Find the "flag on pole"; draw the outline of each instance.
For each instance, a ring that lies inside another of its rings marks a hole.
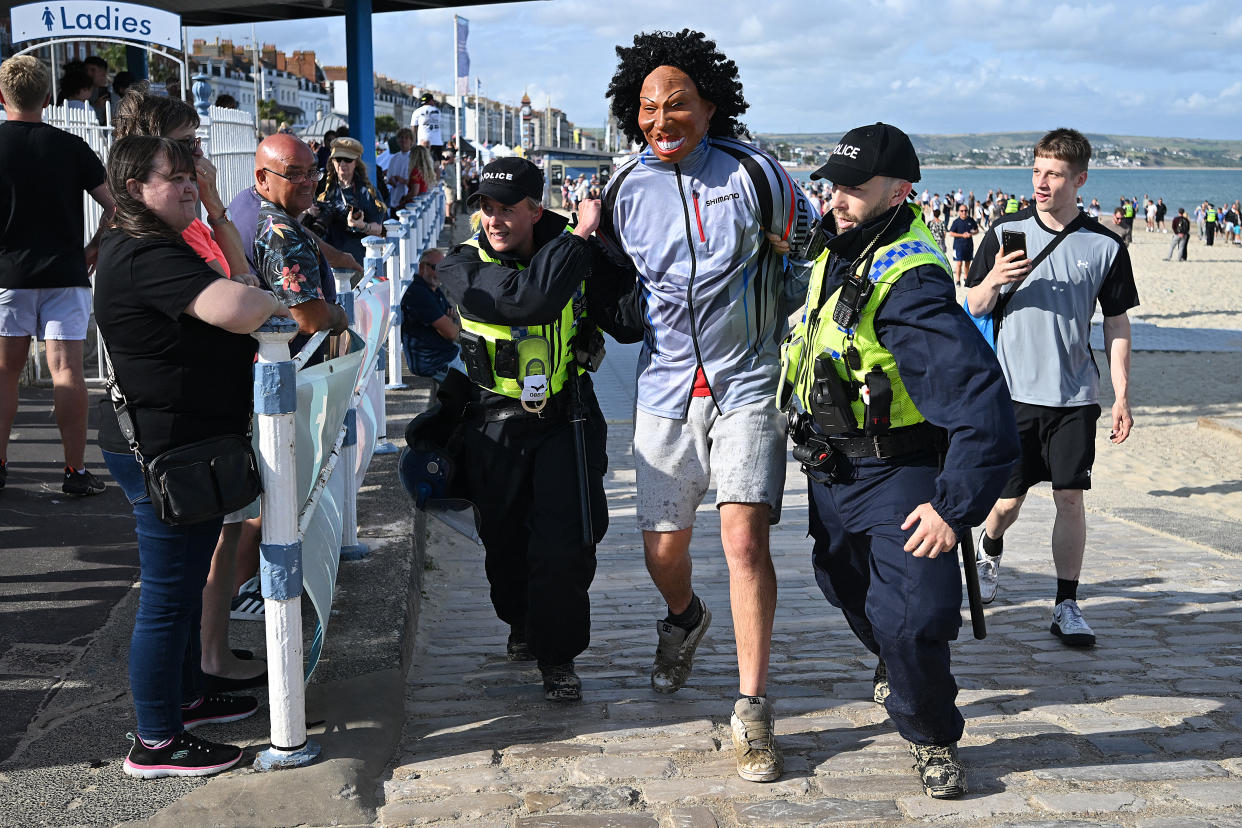
[[[468,28],[469,24],[467,19],[458,16],[454,16],[456,27],[456,95],[463,96],[470,94],[469,85],[470,64],[467,46]]]

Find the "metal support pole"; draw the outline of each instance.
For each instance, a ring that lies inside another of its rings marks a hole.
[[[402,296],[402,284],[408,271],[405,227],[400,221],[389,220],[384,223],[389,250],[386,265],[389,282],[389,303],[390,309],[388,335],[388,381],[385,388],[394,390],[407,388],[402,381],[400,326],[400,303]]]
[[[380,354],[375,363],[375,382],[377,386],[377,393],[375,402],[376,412],[376,443],[373,454],[389,454],[396,453],[400,450],[387,439],[386,431],[387,425],[384,379],[385,365],[387,358],[387,348],[381,344]],[[378,278],[386,278],[384,267],[385,249],[388,245],[382,237],[368,236],[362,240],[366,251],[364,266],[365,273],[369,276],[373,274]],[[385,343],[382,337],[379,342]]]
[[[288,343],[298,329],[293,320],[273,318],[252,335],[259,340],[259,359],[255,369],[254,403],[259,437],[259,462],[264,485],[262,500],[263,517],[260,572],[265,616],[271,733],[271,746],[256,756],[254,769],[262,771],[306,765],[317,758],[322,748],[307,739],[306,730],[301,604],[303,567],[298,522],[299,509],[295,453],[296,369],[288,354]]]

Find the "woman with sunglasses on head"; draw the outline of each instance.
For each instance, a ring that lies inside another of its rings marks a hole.
[[[366,166],[361,160],[363,145],[354,138],[338,138],[333,141],[327,174],[320,193],[308,213],[320,220],[324,231],[321,235],[328,243],[361,261],[366,256],[361,240],[367,236],[383,236],[384,230],[383,221],[388,212],[385,204],[369,181]]]
[[[198,113],[187,102],[147,92],[145,83],[139,83],[124,96],[116,114],[113,133],[117,139],[132,135],[164,137],[181,143],[192,154],[199,197],[211,227],[195,216],[182,233],[183,240],[210,266],[223,275],[250,286],[261,287],[260,281],[251,271],[237,227],[233,224],[216,187],[216,167],[204,155],[196,131],[200,123]],[[233,651],[229,645],[229,625],[238,550],[244,520],[258,517],[258,503],[225,517],[203,596],[201,663],[209,691],[233,691],[263,686],[266,682],[266,663],[247,651]],[[127,450],[118,429],[112,427],[114,420],[106,410],[101,417],[101,444],[106,448],[121,451]]]
[[[270,293],[222,277],[187,245],[181,235],[194,218],[199,197],[193,155],[184,143],[153,136],[130,135],[113,143],[108,164],[108,187],[118,205],[113,227],[101,238],[94,303],[97,324],[106,342],[115,379],[127,401],[143,457],[148,461],[166,451],[215,436],[248,434],[251,412],[251,366],[258,343],[248,335],[273,315],[288,316],[288,310]],[[200,664],[199,619],[204,585],[222,522],[220,518],[180,526],[161,522],[147,493],[143,467],[130,451],[104,451],[104,461],[134,507],[142,586],[129,655],[130,688],[137,717],[137,731],[123,770],[136,777],[205,776],[233,767],[243,755],[240,748],[199,739],[186,732],[190,727],[243,719],[258,710],[255,698],[206,693]]]

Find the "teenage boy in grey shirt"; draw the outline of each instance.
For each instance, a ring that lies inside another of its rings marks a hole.
[[[1094,647],[1096,637],[1078,607],[1076,594],[1085,549],[1086,527],[1083,492],[1090,488],[1096,427],[1101,411],[1098,401],[1098,371],[1089,345],[1090,321],[1098,300],[1115,399],[1111,412],[1110,442],[1124,443],[1133,425],[1128,394],[1130,359],[1130,323],[1126,312],[1139,304],[1129,256],[1119,237],[1077,209],[1077,192],[1086,182],[1091,149],[1086,137],[1073,129],[1057,129],[1045,135],[1035,147],[1033,168],[1034,206],[999,219],[986,235],[968,276],[968,311],[977,317],[993,313],[1002,295],[1011,293],[997,322],[997,354],[1011,392],[1022,445],[1021,458],[985,523],[977,554],[982,597],[986,603],[995,598],[1004,531],[1015,522],[1029,486],[1051,480],[1056,513],[1051,542],[1058,585],[1050,631],[1069,646]],[[1000,255],[1002,234],[1009,229],[1025,232],[1026,250]],[[1063,233],[1064,237],[1034,270],[1030,262]]]

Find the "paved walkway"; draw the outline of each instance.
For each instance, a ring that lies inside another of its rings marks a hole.
[[[593,644],[577,661],[586,699],[579,706],[544,703],[537,669],[504,660],[505,627],[491,611],[480,549],[431,521],[423,607],[406,698],[407,721],[395,764],[383,788],[379,824],[608,828],[837,825],[1109,825],[1160,828],[1242,825],[1242,637],[1242,573],[1238,559],[1118,521],[1090,516],[1088,571],[1080,597],[1101,644],[1089,653],[1065,649],[1048,631],[1054,583],[1048,546],[1053,507],[1047,496],[1033,496],[1008,539],[1000,596],[988,610],[988,639],[973,641],[966,625],[953,653],[967,727],[961,754],[970,768],[971,795],[961,801],[933,801],[921,793],[904,743],[869,694],[874,658],[857,643],[837,611],[825,602],[810,576],[804,477],[790,464],[783,523],[773,529],[772,546],[780,587],[769,690],[786,759],[785,777],[765,786],[736,777],[727,723],[737,684],[725,567],[714,507],[701,507],[693,550],[696,588],[715,614],[687,688],[669,698],[650,691],[648,674],[655,646],[654,622],[665,610],[645,571],[634,516],[634,472],[630,455],[633,349],[613,349],[597,384],[610,425],[609,532],[601,548],[593,591]]]

